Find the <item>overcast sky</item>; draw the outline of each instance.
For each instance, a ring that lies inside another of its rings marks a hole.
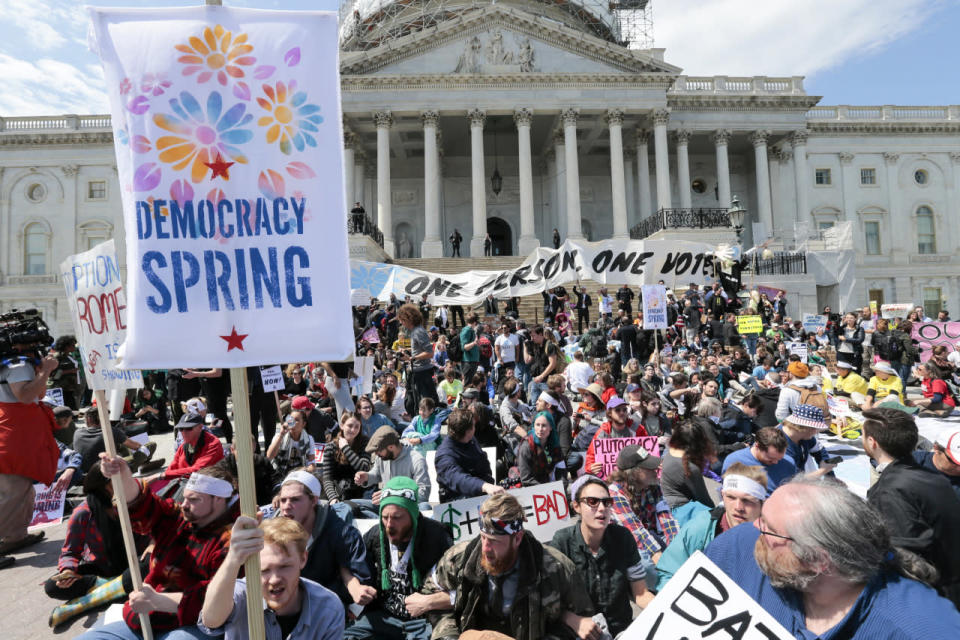
[[[953,0],[661,0],[653,2],[654,46],[666,48],[666,61],[683,68],[687,75],[735,75],[806,76],[805,86],[809,94],[825,96],[820,104],[867,104],[936,105],[960,103],[960,74],[957,70],[957,35],[960,31],[960,3]],[[99,61],[85,46],[88,20],[79,0],[0,0],[0,116],[70,113],[104,113],[108,111]],[[294,9],[336,9],[337,0],[224,0],[227,6]],[[96,6],[167,6],[200,4],[180,0],[95,0]]]

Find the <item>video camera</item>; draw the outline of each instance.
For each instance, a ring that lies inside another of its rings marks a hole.
[[[39,360],[44,357],[54,341],[45,322],[37,309],[19,310],[15,309],[5,314],[0,314],[0,361],[5,361],[24,358],[34,358]]]

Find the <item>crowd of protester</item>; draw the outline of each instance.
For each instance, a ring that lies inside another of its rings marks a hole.
[[[518,301],[487,300],[481,311],[408,300],[353,308],[357,358],[372,358],[369,380],[354,361],[285,363],[283,391],[265,392],[258,367],[248,369],[258,518],[239,517],[229,375],[220,369],[144,371],[144,382],[112,427],[121,455],[106,455],[98,415],[79,383],[68,391],[64,381],[77,373],[69,336],[38,367],[25,363],[0,369],[0,407],[36,403],[47,386],[64,389],[65,406],[53,410],[31,446],[56,450],[57,470],[12,461],[11,453],[0,452],[0,506],[15,514],[11,476],[56,483],[75,497],[56,574],[43,585],[48,596],[61,601],[49,618],[53,627],[106,603],[123,601],[123,621],[86,632],[84,639],[142,638],[138,614],[148,614],[156,638],[247,637],[244,560],[259,553],[267,638],[608,638],[622,633],[693,553],[703,550],[797,638],[960,638],[960,424],[930,443],[920,438],[914,416],[948,417],[956,407],[958,358],[941,348],[921,365],[910,323],[927,320],[919,309],[895,323],[866,308],[840,315],[825,307],[825,325],[809,332],[789,315],[786,294],[733,296],[721,286],[669,292],[666,329],[644,329],[642,299],[628,286],[592,296],[579,286],[544,291],[542,322],[528,324],[518,316]],[[535,538],[512,488],[564,482],[574,520],[548,542]],[[822,447],[828,433],[859,440],[873,464],[874,481],[863,501],[833,476],[836,460]],[[477,539],[454,543],[449,527],[426,515],[439,504],[484,495]],[[110,478],[123,482],[145,584],[138,590],[131,584]],[[0,554],[14,552],[40,540],[14,517],[0,531]],[[626,446],[606,473],[597,453],[604,439],[649,436],[657,447]],[[174,429],[178,446],[170,463],[155,459],[151,435]],[[744,335],[737,326],[740,315],[760,316],[762,329]],[[861,421],[838,409],[837,401],[857,411]],[[357,521],[375,522],[363,534]]]

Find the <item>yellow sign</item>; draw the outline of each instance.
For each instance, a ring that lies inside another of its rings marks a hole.
[[[877,314],[877,301],[875,300],[870,300],[869,302],[869,306],[872,314],[875,315]]]
[[[758,315],[737,316],[738,333],[743,334],[757,334],[762,333],[762,318]]]

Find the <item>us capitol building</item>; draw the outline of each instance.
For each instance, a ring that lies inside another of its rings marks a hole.
[[[849,307],[873,301],[922,303],[932,317],[941,306],[960,314],[960,106],[825,106],[804,90],[803,77],[694,77],[668,62],[665,50],[652,47],[649,0],[503,0],[495,3],[465,0],[354,0],[341,7],[341,70],[346,200],[364,205],[369,221],[359,232],[377,242],[350,243],[353,254],[368,259],[433,258],[450,254],[449,237],[456,228],[464,236],[463,256],[482,256],[485,234],[490,233],[494,255],[525,255],[538,245],[550,245],[555,227],[564,239],[671,237],[727,242],[734,239],[727,210],[735,195],[746,210],[742,241],[747,248],[768,238],[776,250],[813,250],[837,229],[853,251],[854,294],[841,301]],[[71,326],[57,267],[65,257],[114,236],[123,256],[122,217],[110,118],[104,114],[0,118],[0,311],[36,306],[64,332]],[[824,303],[839,304],[829,284],[807,276],[805,311]],[[766,278],[788,289],[790,278]]]

